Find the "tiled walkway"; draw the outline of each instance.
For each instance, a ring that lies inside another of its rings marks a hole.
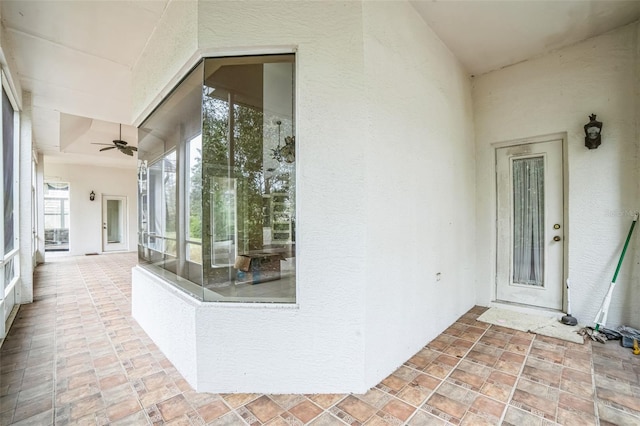
[[[502,424],[507,425],[640,425],[640,357],[612,342],[580,345],[476,322],[484,308],[473,308],[375,388],[364,395],[321,395],[199,394],[195,393],[130,316],[130,269],[137,262],[134,254],[118,254],[69,258],[56,258],[36,270],[35,302],[21,307],[15,322],[0,351],[0,424],[61,425],[145,425],[149,424],[206,425],[386,425]]]

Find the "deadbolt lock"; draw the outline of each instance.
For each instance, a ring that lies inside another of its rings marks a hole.
[[[561,237],[559,236],[554,236],[553,238],[554,242],[555,240],[556,242],[561,240]]]
[[[559,230],[561,226],[560,225],[560,224],[556,224],[552,227],[557,230],[558,228]]]

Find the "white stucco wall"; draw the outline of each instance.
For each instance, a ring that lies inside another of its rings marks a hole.
[[[199,351],[214,351],[217,363],[201,362],[199,374],[204,387],[224,385],[234,391],[309,392],[332,392],[342,390],[364,391],[367,387],[363,380],[364,306],[361,302],[364,288],[363,192],[364,162],[364,145],[362,111],[362,38],[361,5],[356,2],[200,2],[198,43],[201,50],[208,54],[253,47],[263,50],[297,48],[296,62],[297,194],[297,309],[209,304],[199,317],[203,324],[216,324],[200,330]]]
[[[296,51],[297,203],[297,304],[293,306],[271,305],[204,304],[196,308],[197,343],[197,389],[221,392],[364,392],[397,367],[474,304],[474,197],[473,135],[469,81],[459,64],[407,3],[309,2],[255,2],[200,2],[198,6],[198,49],[206,56]],[[171,49],[163,50],[151,39],[154,63],[165,63],[167,70],[183,69],[184,55],[174,56]],[[133,70],[136,81],[148,88],[164,79]],[[152,336],[162,333],[163,325],[140,318]],[[174,297],[162,286],[144,286],[158,298]],[[152,315],[140,302],[134,300],[134,317]],[[163,76],[168,85],[178,79],[168,70]],[[134,296],[143,297],[134,276]],[[166,339],[161,339],[165,352],[173,351]],[[148,110],[150,105],[135,105],[136,112]],[[158,98],[151,92],[137,100]],[[168,91],[167,87],[157,86],[157,94]],[[150,69],[141,60],[140,69]]]
[[[189,60],[197,48],[197,1],[170,0],[153,35],[132,70],[132,117],[146,116],[151,112],[151,108],[175,86],[181,76],[182,68]],[[167,82],[172,78],[176,78],[169,86]]]
[[[298,190],[298,229],[296,258],[298,275],[297,305],[292,307],[251,305],[209,304],[198,311],[198,383],[194,384],[199,390],[239,392],[308,392],[365,391],[368,387],[364,380],[364,234],[364,152],[367,140],[364,132],[361,4],[355,2],[202,2],[198,3],[198,47],[202,53],[220,55],[296,51],[296,97]],[[165,64],[161,78],[134,70],[134,87],[140,84],[146,87],[157,82],[169,83],[176,80],[171,70],[184,69],[184,56],[175,54],[152,39],[150,45],[154,63]],[[158,84],[154,89],[158,94],[168,91],[167,87]],[[138,66],[143,70],[149,69],[143,56]],[[134,111],[148,110],[148,105],[134,105]],[[148,96],[138,98],[137,102],[154,97],[150,91]]]
[[[198,366],[197,357],[196,324],[197,309],[202,304],[169,284],[159,281],[157,277],[144,269],[137,267],[132,270],[132,279],[136,284],[132,289],[132,311],[136,312],[136,318],[139,324],[177,367],[184,378],[190,383],[197,383]]]
[[[478,303],[486,306],[493,298],[495,270],[495,209],[494,152],[491,143],[564,132],[568,135],[567,147],[568,189],[565,199],[569,222],[565,224],[565,235],[568,246],[567,270],[572,283],[572,312],[582,323],[591,324],[598,310],[612,278],[634,212],[640,209],[638,186],[639,104],[638,91],[640,87],[638,29],[638,23],[531,60],[475,78],[473,84],[475,127],[477,142],[477,234],[476,238]],[[629,247],[610,308],[607,326],[612,327],[622,324],[640,327],[640,295],[638,263],[640,236],[636,233]],[[593,112],[604,123],[602,144],[597,150],[588,150],[584,145],[584,126]]]
[[[70,186],[70,228],[69,232],[70,246],[69,255],[83,255],[87,253],[102,253],[102,195],[127,196],[128,240],[128,251],[137,251],[137,177],[135,169],[110,168],[58,163],[45,160],[44,169],[44,179],[48,182],[68,182]],[[89,201],[89,195],[92,190],[96,193],[95,201]]]
[[[475,301],[474,275],[475,189],[474,142],[470,79],[456,59],[407,2],[366,2],[364,8],[365,62],[369,112],[366,152],[366,181],[363,189],[366,195],[366,282],[365,287],[366,313],[366,376],[369,383],[377,383],[472,307]]]

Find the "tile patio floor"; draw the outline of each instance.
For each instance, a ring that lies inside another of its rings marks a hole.
[[[136,425],[159,424],[184,425],[386,425],[502,424],[507,425],[640,425],[640,357],[612,342],[605,345],[590,342],[580,345],[481,323],[475,320],[486,308],[474,307],[387,378],[365,395],[283,395],[195,393],[130,316],[130,269],[136,262],[136,254],[113,254],[97,256],[53,258],[36,269],[35,302],[21,307],[12,328],[0,351],[0,425]]]

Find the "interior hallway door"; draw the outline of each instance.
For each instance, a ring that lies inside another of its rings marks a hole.
[[[563,305],[564,273],[563,172],[562,139],[557,139],[500,148],[496,149],[497,193],[497,261],[496,300],[540,307],[561,310]]]
[[[120,196],[102,196],[103,240],[103,252],[127,250],[127,214],[126,197]]]

